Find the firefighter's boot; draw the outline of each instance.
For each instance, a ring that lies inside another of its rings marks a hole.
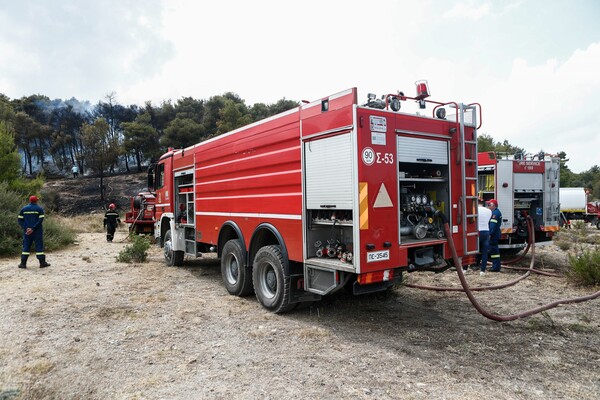
[[[37,256],[38,259],[40,263],[40,268],[45,268],[50,266],[52,264],[47,263],[46,260],[45,255],[40,255],[42,256]]]
[[[18,268],[22,268],[22,269],[26,268],[27,260],[28,260],[28,256],[26,255],[22,255],[21,257],[21,261],[19,265],[18,264]]]

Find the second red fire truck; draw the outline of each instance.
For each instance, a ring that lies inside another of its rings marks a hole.
[[[446,269],[454,265],[449,239],[453,242],[462,264],[469,264],[478,250],[477,229],[477,131],[481,118],[479,105],[430,101],[427,83],[419,80],[415,98],[399,92],[378,97],[372,94],[359,106],[356,88],[325,97],[187,148],[169,151],[153,166],[149,175],[149,186],[156,196],[154,233],[169,265],[182,265],[186,256],[196,257],[206,252],[216,252],[221,261],[222,281],[231,295],[241,296],[254,293],[264,307],[274,312],[284,312],[301,302],[312,301],[345,287],[358,294],[385,290],[401,280],[403,272]],[[419,106],[419,114],[402,112],[400,106],[409,102]]]

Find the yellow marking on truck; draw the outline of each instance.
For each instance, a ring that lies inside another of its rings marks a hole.
[[[362,230],[368,229],[368,183],[362,181],[359,185],[359,198],[360,228]]]
[[[542,229],[542,231],[551,232],[557,232],[559,231],[559,227],[557,226],[544,226]]]

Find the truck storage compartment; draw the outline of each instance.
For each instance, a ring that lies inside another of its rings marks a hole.
[[[352,138],[349,132],[337,135],[304,142],[306,208],[305,214],[307,222],[306,231],[306,256],[310,263],[325,268],[353,270],[353,165]]]
[[[445,235],[442,220],[437,211],[449,216],[449,182],[448,143],[444,141],[398,136],[398,151],[399,169],[398,173],[399,185],[399,244],[406,244],[435,239],[443,239]]]

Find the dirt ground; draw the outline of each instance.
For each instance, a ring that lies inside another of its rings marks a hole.
[[[26,270],[18,270],[18,259],[0,259],[0,399],[335,399],[600,399],[600,309],[598,300],[556,308],[535,316],[506,323],[493,322],[478,314],[463,293],[423,291],[400,286],[386,295],[351,296],[342,292],[287,314],[275,315],[264,310],[253,296],[242,298],[229,296],[221,281],[219,263],[215,258],[186,260],[185,267],[166,267],[159,248],[151,247],[149,262],[135,265],[116,263],[115,256],[127,245],[125,229],[119,230],[114,243],[106,243],[102,233],[79,233],[77,245],[48,255],[51,268],[39,269],[33,259]],[[535,275],[510,288],[476,293],[477,298],[490,310],[501,315],[532,308],[555,299],[580,296],[599,289],[575,287],[562,278]],[[449,271],[441,274],[415,273],[407,278],[412,283],[458,286],[457,273]],[[468,281],[476,286],[498,283],[517,277],[516,272],[503,271],[499,274],[468,273]],[[550,270],[565,262],[565,254],[553,246],[538,252],[544,261],[538,265]]]

